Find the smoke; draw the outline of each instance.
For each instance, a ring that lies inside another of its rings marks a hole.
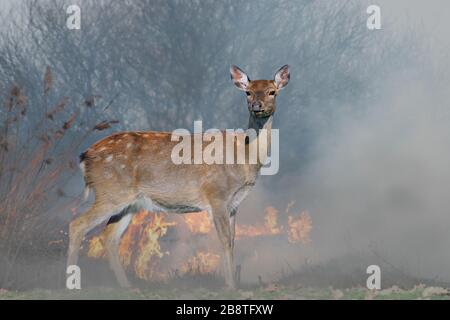
[[[308,126],[318,128],[311,134],[317,138],[306,161],[299,156],[297,173],[270,181],[274,177],[263,177],[263,187],[258,188],[241,208],[242,215],[255,216],[266,203],[275,203],[282,208],[290,198],[296,200],[296,208],[309,210],[313,220],[312,245],[293,252],[281,244],[272,249],[264,263],[254,265],[252,270],[277,270],[289,263],[302,267],[302,259],[310,258],[317,264],[326,264],[336,260],[341,261],[345,272],[352,273],[358,283],[365,284],[365,268],[372,264],[380,265],[388,274],[394,268],[417,279],[434,279],[450,282],[450,256],[448,249],[450,242],[450,199],[448,195],[450,188],[450,135],[449,82],[448,43],[443,33],[449,22],[432,13],[438,9],[449,6],[441,2],[423,5],[409,2],[393,6],[383,7],[387,23],[398,35],[414,32],[417,42],[416,55],[404,70],[392,68],[376,78],[366,97],[353,103],[335,105],[329,127],[319,126],[316,119],[307,118]],[[283,133],[283,124],[281,120],[278,124],[282,138],[281,152],[289,152],[290,145],[294,144],[303,131]],[[402,15],[401,8],[409,15]]]
[[[448,63],[439,61],[440,70],[435,70],[430,62],[424,69],[423,64],[412,65],[408,71],[401,74],[390,74],[379,87],[377,96],[360,104],[361,112],[342,112],[334,116],[332,128],[321,131],[312,151],[311,159],[297,175],[285,177],[272,186],[267,177],[262,189],[250,198],[252,205],[244,207],[247,214],[252,215],[251,207],[260,199],[276,202],[282,199],[295,199],[297,207],[310,210],[313,223],[312,248],[300,248],[295,255],[310,257],[318,264],[326,264],[333,260],[341,260],[347,273],[360,269],[354,276],[362,285],[366,279],[365,268],[372,264],[383,266],[389,265],[417,279],[437,279],[450,282],[450,256],[448,249],[450,242],[450,199],[448,195],[450,188],[450,133],[449,120]],[[275,269],[280,268],[280,260],[274,256],[264,267]],[[286,248],[287,261],[296,261]],[[435,62],[436,52],[425,57]],[[273,248],[274,253],[283,251],[284,246]],[[289,137],[287,143],[295,143]]]
[[[299,195],[306,206],[311,208],[316,227],[315,239],[321,257],[334,257],[348,253],[369,250],[372,245],[385,253],[392,263],[407,266],[408,271],[431,278],[437,276],[449,278],[450,257],[446,252],[450,239],[448,224],[450,199],[447,195],[450,185],[450,172],[448,165],[450,158],[448,116],[437,106],[449,96],[444,92],[436,92],[426,83],[409,83],[404,79],[396,79],[401,85],[386,90],[393,94],[377,102],[363,117],[346,116],[339,120],[339,126],[335,131],[323,138],[316,151],[317,159],[311,163],[302,178]],[[375,264],[380,261],[371,261]]]

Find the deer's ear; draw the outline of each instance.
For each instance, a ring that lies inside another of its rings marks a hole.
[[[233,64],[230,68],[230,72],[231,78],[236,87],[242,90],[246,91],[250,80],[249,78],[244,71],[243,71],[238,67],[234,65]]]
[[[276,73],[274,79],[276,85],[279,90],[285,87],[288,84],[290,77],[289,65],[285,65],[279,69]]]

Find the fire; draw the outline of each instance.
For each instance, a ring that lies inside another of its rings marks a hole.
[[[97,236],[92,238],[89,242],[88,253],[87,253],[89,257],[97,258],[104,257],[105,255],[105,250],[103,242],[103,237],[99,236]]]
[[[136,275],[140,278],[147,280],[157,277],[161,279],[165,277],[157,272],[155,266],[157,264],[157,260],[151,257],[155,257],[161,258],[165,255],[169,255],[169,251],[162,251],[160,246],[159,239],[167,233],[168,227],[175,226],[177,222],[166,222],[163,215],[154,214],[152,220],[145,228],[141,238],[138,243],[139,253],[138,257],[135,263],[135,269]]]
[[[243,225],[236,225],[236,238],[238,239],[244,237],[254,237],[272,235],[277,235],[282,233],[283,228],[278,226],[278,210],[270,206],[265,209],[265,214],[264,219],[265,223],[261,226]]]
[[[137,277],[146,280],[166,280],[174,270],[178,275],[193,274],[205,274],[217,272],[220,264],[220,246],[212,247],[216,237],[211,219],[206,211],[181,215],[172,215],[151,213],[143,210],[134,215],[126,231],[121,239],[119,247],[119,256],[125,268],[132,270]],[[308,211],[303,211],[297,216],[288,213],[295,202],[290,202],[286,210],[288,218],[287,225],[280,225],[278,209],[270,206],[265,209],[264,223],[254,225],[236,224],[236,239],[242,242],[244,238],[271,237],[287,238],[287,242],[291,244],[309,244],[312,227],[312,221]],[[87,253],[89,257],[98,258],[106,258],[106,249],[104,245],[104,234],[90,238]],[[173,247],[174,240],[180,240],[177,247]],[[204,235],[208,238],[195,238],[196,235]],[[183,229],[188,232],[178,232]],[[183,235],[188,238],[179,238]]]
[[[195,256],[189,258],[186,262],[181,268],[181,272],[184,274],[201,274],[214,273],[218,268],[220,260],[220,255],[210,252],[198,251]]]
[[[134,267],[135,274],[140,278],[147,280],[158,278],[160,279],[166,276],[157,270],[158,261],[156,258],[160,259],[166,255],[170,255],[168,251],[161,251],[160,238],[164,236],[167,232],[169,227],[175,226],[177,222],[167,222],[165,219],[166,214],[149,214],[149,212],[143,210],[133,216],[127,230],[121,239],[119,249],[119,255],[123,265],[127,267],[131,265],[133,256],[135,256]],[[106,256],[106,249],[104,245],[104,234],[94,237],[89,241],[88,256],[98,258]]]
[[[270,234],[274,235],[279,234],[281,233],[283,228],[282,227],[278,227],[278,210],[277,210],[273,207],[270,206],[265,209],[266,214],[264,218],[265,222],[265,227],[269,232]]]
[[[292,216],[288,216],[288,222],[289,226],[288,235],[288,241],[291,243],[298,243],[300,242],[306,244],[311,242],[310,234],[312,227],[312,221],[310,216],[307,211],[303,211],[298,219],[296,219]]]
[[[210,220],[207,211],[203,211],[198,213],[192,214],[185,214],[184,216],[184,220],[186,223],[188,227],[191,232],[192,233],[197,234],[195,233],[207,234],[211,231],[212,225],[211,220]]]

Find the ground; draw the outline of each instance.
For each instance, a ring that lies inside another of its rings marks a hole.
[[[313,299],[328,299],[343,300],[354,299],[358,300],[365,299],[404,299],[408,300],[415,299],[419,300],[426,299],[450,299],[450,290],[440,287],[427,287],[423,285],[418,285],[410,289],[402,289],[395,286],[390,288],[377,291],[370,291],[364,288],[360,287],[345,289],[321,288],[269,285],[263,288],[258,288],[233,291],[218,289],[209,289],[200,287],[192,289],[162,288],[144,289],[124,289],[100,287],[96,288],[95,287],[79,290],[51,290],[37,289],[23,292],[11,291],[0,289],[0,299],[141,299],[248,299],[292,299],[296,300]]]

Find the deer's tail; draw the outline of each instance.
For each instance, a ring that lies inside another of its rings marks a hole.
[[[85,161],[87,156],[85,151],[80,156],[80,161],[79,165],[83,175],[84,181],[85,179],[85,184],[83,196],[85,202],[88,198],[90,193],[90,187],[86,180],[86,166]]]

